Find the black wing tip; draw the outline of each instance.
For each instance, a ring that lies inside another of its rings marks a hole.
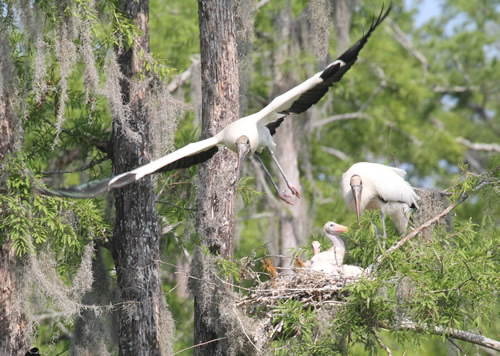
[[[104,193],[109,190],[108,184],[111,178],[89,182],[81,185],[73,186],[65,188],[49,189],[41,187],[37,187],[33,188],[33,192],[40,195],[72,198],[81,199],[87,199],[95,197]]]
[[[345,51],[342,55],[337,58],[345,63],[354,62],[357,58],[357,56],[365,44],[372,33],[384,20],[389,14],[392,8],[392,0],[384,13],[384,4],[383,4],[379,15],[375,21],[375,16],[372,20],[372,23],[368,31],[363,35],[361,39],[356,42],[355,44]]]

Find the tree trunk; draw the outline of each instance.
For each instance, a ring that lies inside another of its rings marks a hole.
[[[293,72],[283,73],[284,64],[303,50],[300,46],[303,33],[301,33],[302,27],[300,21],[304,21],[307,17],[303,16],[293,20],[292,13],[289,5],[276,16],[274,23],[279,39],[287,39],[283,41],[277,40],[282,44],[273,51],[273,76],[276,80],[272,92],[273,98],[299,83]],[[277,145],[276,156],[290,182],[301,192],[303,187],[301,183],[298,161],[298,153],[301,148],[307,146],[300,143],[306,137],[294,133],[304,126],[305,117],[296,115],[286,119],[277,131],[273,139]],[[279,255],[290,255],[290,249],[296,248],[305,242],[306,233],[309,229],[310,221],[306,199],[294,198],[294,206],[289,206],[282,203],[280,211],[275,212],[279,216],[280,230],[280,238]],[[285,182],[276,166],[272,162],[273,166],[274,177],[279,177],[279,184],[280,190],[285,190],[290,194]],[[288,269],[292,263],[291,258],[283,257],[280,261],[279,265]]]
[[[356,0],[335,0],[335,21],[336,43],[336,51],[338,55],[339,55],[349,47],[350,43],[349,31],[352,14],[352,12],[357,2]]]
[[[119,336],[119,355],[160,355],[160,338],[159,330],[161,302],[162,297],[159,276],[159,249],[160,233],[156,209],[154,188],[150,177],[146,177],[135,183],[115,191],[116,222],[111,243],[121,298]],[[130,107],[131,116],[128,125],[140,136],[137,141],[131,139],[117,117],[113,117],[112,158],[114,175],[127,171],[149,162],[152,156],[152,142],[151,127],[144,104],[147,82],[141,79],[140,75],[145,56],[139,53],[149,53],[149,0],[129,0],[122,2],[122,10],[130,19],[134,21],[140,32],[131,48],[122,50],[119,54],[118,60],[124,77],[121,84],[123,102]]]
[[[202,105],[202,138],[208,137],[218,132],[231,122],[238,119],[239,93],[238,61],[234,15],[236,5],[234,0],[199,0],[200,45],[201,49]],[[236,154],[226,148],[222,148],[211,160],[200,166],[197,208],[197,230],[204,243],[212,253],[230,259],[233,255],[233,245],[235,202],[237,182],[235,182],[237,161]],[[206,342],[222,336],[216,334],[215,327],[207,322],[207,310],[202,308],[203,302],[198,294],[194,298],[195,313],[194,340],[195,344]],[[213,355],[225,353],[219,342],[214,342],[194,349],[194,355]],[[197,253],[193,258],[203,258],[202,253]],[[193,274],[198,273],[193,268]]]
[[[17,261],[14,250],[11,245],[11,242],[7,234],[5,239],[0,242],[0,355],[16,355],[28,350],[26,330],[26,321],[24,316],[20,311],[15,309],[16,287],[16,273]],[[3,161],[4,157],[13,151],[14,141],[12,117],[16,114],[11,109],[11,104],[8,94],[0,92],[0,161]],[[5,213],[0,205],[0,220]],[[8,87],[6,83],[2,83],[6,91]]]

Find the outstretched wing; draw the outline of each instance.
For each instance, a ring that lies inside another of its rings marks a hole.
[[[302,113],[318,102],[326,93],[333,83],[340,81],[342,77],[351,67],[357,59],[359,53],[376,27],[388,16],[392,6],[392,2],[384,14],[383,7],[377,19],[373,21],[369,29],[365,35],[321,72],[317,73],[312,77],[283,94],[277,97],[267,106],[260,112],[259,119],[270,119],[272,113],[288,114],[293,113]]]
[[[217,144],[219,143],[217,137],[212,137],[207,139],[186,145],[180,149],[147,164],[128,172],[123,173],[114,177],[104,179],[66,188],[51,189],[38,188],[34,191],[40,194],[66,197],[81,198],[79,199],[91,198],[104,193],[109,190],[122,187],[132,183],[150,174],[157,172],[163,172],[175,169],[186,168],[205,161],[211,158],[218,150]]]

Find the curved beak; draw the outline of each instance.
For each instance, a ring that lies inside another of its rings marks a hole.
[[[352,193],[354,198],[356,213],[357,215],[358,227],[360,227],[360,205],[362,186],[360,185],[351,185]]]
[[[245,159],[249,153],[250,151],[250,147],[249,140],[245,136],[241,136],[236,142],[236,146],[238,157],[238,164],[237,168],[236,177],[237,178],[235,184],[237,185],[239,181],[240,174],[241,168]]]
[[[349,231],[348,227],[344,226],[340,224],[335,224],[335,232],[340,233],[348,232]]]

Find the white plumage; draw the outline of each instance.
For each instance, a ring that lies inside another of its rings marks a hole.
[[[403,178],[406,174],[405,170],[375,163],[361,162],[355,164],[344,173],[342,177],[342,192],[345,203],[352,210],[356,211],[359,225],[360,219],[360,214],[366,209],[380,210],[382,215],[382,220],[384,236],[386,236],[385,225],[385,214],[390,216],[400,233],[406,232],[409,218],[410,208],[418,208],[418,203],[419,197],[408,183]]]
[[[344,242],[340,239],[339,235],[344,232],[348,232],[348,228],[342,225],[329,221],[324,226],[325,235],[332,241],[333,245],[330,249],[316,254],[310,259],[311,263],[310,270],[319,271],[326,273],[340,273],[345,253],[345,247]]]
[[[345,245],[343,241],[339,236],[342,232],[347,232],[348,228],[342,225],[329,221],[324,226],[325,235],[332,241],[333,245],[331,248],[323,252],[317,253],[310,260],[311,263],[310,268],[311,270],[330,274],[337,274],[341,275],[345,278],[354,278],[361,277],[364,271],[361,267],[343,264],[343,260],[345,255]]]

